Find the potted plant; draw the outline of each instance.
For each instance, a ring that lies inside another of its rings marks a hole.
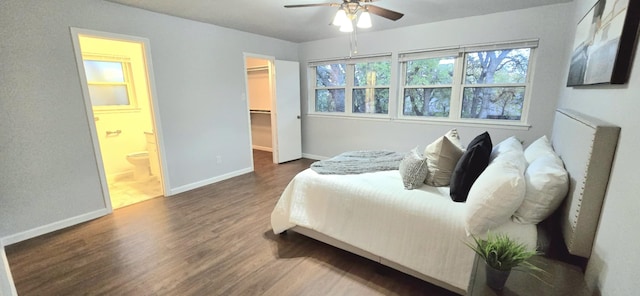
[[[512,269],[516,267],[522,267],[529,270],[542,271],[526,260],[539,253],[538,252],[527,249],[527,246],[512,239],[505,234],[493,234],[489,233],[486,239],[480,239],[473,236],[474,243],[466,243],[485,262],[487,285],[493,289],[498,290],[502,290],[509,275]]]

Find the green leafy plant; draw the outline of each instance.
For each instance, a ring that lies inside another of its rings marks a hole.
[[[528,269],[537,270],[541,270],[527,261],[533,256],[539,253],[528,249],[527,246],[512,239],[505,234],[488,234],[487,239],[480,239],[472,236],[474,243],[465,243],[473,250],[490,266],[499,270],[507,271],[520,266]]]

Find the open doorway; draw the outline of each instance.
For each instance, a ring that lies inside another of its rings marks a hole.
[[[273,163],[281,163],[301,158],[302,154],[301,149],[300,85],[299,62],[277,60],[273,58],[245,53],[245,63],[247,96],[250,119],[250,128],[253,156],[259,155],[264,158],[269,153]]]
[[[276,130],[272,129],[272,122],[276,119],[272,119],[273,95],[272,77],[271,72],[272,68],[270,60],[265,58],[250,56],[245,57],[247,94],[250,117],[252,148],[255,163],[257,157],[261,159],[271,158],[274,163],[277,163],[273,154],[274,142],[277,146],[277,141],[275,137]]]
[[[78,66],[82,82],[89,121],[93,131],[94,147],[101,172],[105,202],[112,210],[139,202],[164,195],[162,163],[158,147],[158,132],[152,91],[146,57],[148,53],[144,40],[99,32],[79,30],[75,29],[72,33],[77,46],[76,53],[79,57]]]

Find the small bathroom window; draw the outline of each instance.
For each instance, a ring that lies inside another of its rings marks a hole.
[[[83,61],[88,87],[90,98],[94,111],[125,110],[137,110],[137,106],[133,89],[133,85],[131,77],[130,64],[126,59],[114,57],[83,56]]]

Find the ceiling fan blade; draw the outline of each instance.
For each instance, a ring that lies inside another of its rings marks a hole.
[[[382,17],[395,21],[403,17],[405,15],[404,14],[394,11],[383,8],[373,5],[368,4],[366,7],[369,12]]]
[[[284,5],[285,8],[293,8],[308,7],[327,6],[338,6],[341,4],[329,3],[318,3],[316,4],[307,4],[289,5]]]

